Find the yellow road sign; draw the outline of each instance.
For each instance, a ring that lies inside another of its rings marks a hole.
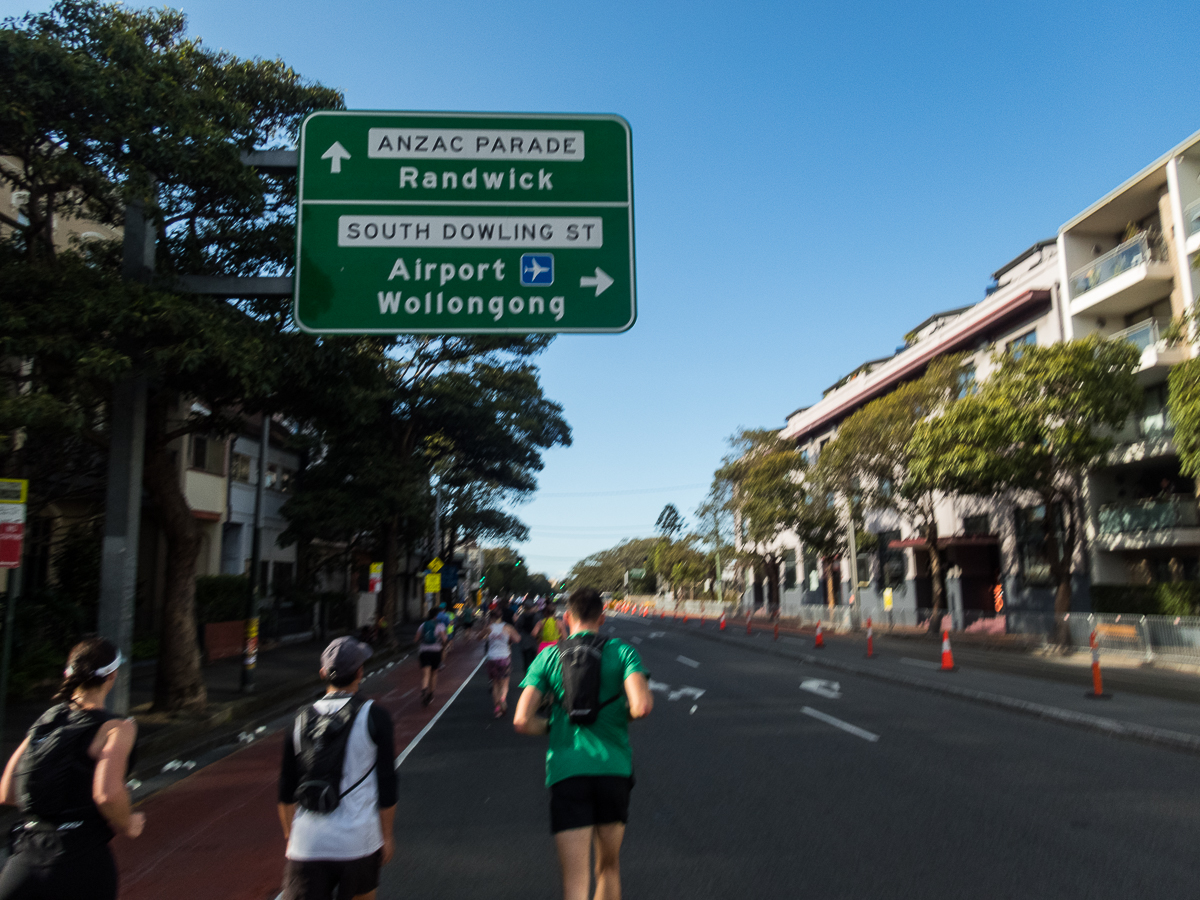
[[[441,589],[441,578],[440,574],[430,574],[425,576],[425,593],[440,593]]]
[[[444,566],[444,565],[439,557],[435,557],[428,565],[428,570],[433,573],[439,573]]]
[[[11,504],[23,504],[27,503],[28,481],[21,479],[0,479],[0,503]]]

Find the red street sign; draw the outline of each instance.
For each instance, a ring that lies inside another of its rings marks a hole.
[[[24,523],[0,523],[0,568],[16,568],[20,566],[24,527]]]

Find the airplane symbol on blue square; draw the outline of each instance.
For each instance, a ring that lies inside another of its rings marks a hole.
[[[520,283],[524,286],[547,286],[552,285],[554,280],[553,263],[553,254],[538,254],[528,253],[522,255],[520,267]]]

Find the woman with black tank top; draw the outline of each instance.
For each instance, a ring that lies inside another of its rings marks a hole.
[[[116,900],[118,877],[109,842],[115,833],[135,838],[144,830],[144,814],[133,812],[126,783],[136,736],[136,722],[110,714],[103,708],[123,658],[109,641],[92,635],[73,647],[54,706],[39,718],[9,761],[0,780],[0,803],[21,807],[23,815],[12,836],[13,852],[0,874],[0,900]]]

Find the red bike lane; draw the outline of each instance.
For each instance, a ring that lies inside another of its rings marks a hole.
[[[136,840],[117,837],[112,845],[120,869],[120,900],[270,900],[279,892],[285,847],[277,815],[277,782],[284,732],[279,731],[210,765],[154,795],[137,806],[147,817],[146,831]],[[397,752],[401,752],[432,720],[480,665],[482,647],[458,644],[450,653],[439,675],[438,696],[428,709],[419,703],[419,673],[414,656],[376,677],[362,693],[383,705],[393,716]]]

